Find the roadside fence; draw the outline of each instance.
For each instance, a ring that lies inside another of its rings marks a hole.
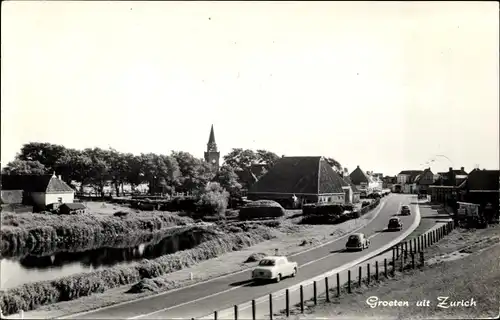
[[[327,277],[322,281],[312,281],[295,289],[286,289],[284,294],[270,294],[264,299],[254,299],[249,302],[233,306],[232,316],[226,312],[223,316],[219,310],[201,318],[218,320],[220,316],[226,319],[272,319],[276,317],[290,316],[294,306],[303,314],[306,308],[317,305],[319,300],[329,302],[334,298],[338,298],[345,294],[349,294],[373,282],[395,277],[396,272],[421,268],[425,265],[424,249],[428,248],[450,233],[455,227],[454,221],[448,221],[447,223],[426,232],[417,237],[399,243],[380,255],[369,259],[351,268]]]

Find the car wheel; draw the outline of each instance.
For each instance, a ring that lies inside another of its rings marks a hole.
[[[281,281],[281,274],[278,274],[275,280],[277,283]]]
[[[292,277],[295,277],[297,273],[297,268],[294,268],[294,270],[292,274]]]

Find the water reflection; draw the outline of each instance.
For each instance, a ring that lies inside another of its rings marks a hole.
[[[190,233],[187,232],[167,237],[155,244],[142,244],[128,248],[103,248],[81,252],[62,252],[46,256],[39,256],[29,255],[20,259],[4,259],[0,260],[1,277],[1,288],[4,289],[18,286],[23,284],[37,281],[52,280],[73,274],[104,269],[110,267],[120,265],[129,265],[143,259],[152,259],[181,250],[190,249],[206,240],[206,236],[198,232]]]

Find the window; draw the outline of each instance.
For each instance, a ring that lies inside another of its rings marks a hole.
[[[58,197],[57,200],[58,198],[58,203],[62,203],[62,197]]]

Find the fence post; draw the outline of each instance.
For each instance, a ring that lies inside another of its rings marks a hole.
[[[388,259],[384,258],[384,273],[386,278],[388,278],[387,267],[387,260]]]
[[[348,292],[350,295],[351,291],[351,270],[348,270]]]
[[[414,244],[413,248],[414,250],[413,251],[414,253],[417,252],[417,240],[419,239],[415,238],[413,240]]]
[[[340,297],[341,288],[340,287],[340,277],[338,272],[336,275],[337,292],[337,297]],[[349,272],[349,282],[350,280],[350,270]]]
[[[415,269],[415,253],[413,253],[411,254],[412,258],[412,269]]]
[[[396,261],[394,258],[394,257],[393,255],[392,266],[392,273],[393,277],[395,275]],[[401,254],[402,256],[402,251]]]
[[[358,286],[361,287],[362,281],[362,266],[359,266],[358,271],[359,269],[358,274]]]
[[[393,262],[394,262],[397,255],[397,247],[395,248],[393,248],[393,252],[391,253],[393,253],[392,258],[393,256]]]
[[[238,305],[234,305],[234,319],[237,320],[238,320]]]
[[[408,248],[408,242],[405,242],[405,246],[404,257],[405,260],[407,258]]]
[[[218,320],[218,311],[214,311],[214,320]]]
[[[316,279],[313,283],[313,297],[314,305],[317,305],[317,284]]]
[[[325,299],[326,297],[326,302],[330,302],[329,293],[329,288],[328,277],[325,277],[325,285],[326,295]]]
[[[273,300],[272,293],[270,293],[269,296],[269,308],[270,316],[270,320],[273,320]]]
[[[401,259],[400,271],[403,272],[404,268],[405,259]],[[406,252],[405,253],[406,255]]]
[[[371,275],[370,268],[370,263],[367,263],[367,284],[370,284],[370,279]]]
[[[409,247],[410,255],[413,251],[412,248],[413,250],[412,246],[412,242],[410,239],[409,243]]]
[[[420,264],[423,269],[424,263],[424,252],[421,251],[420,254]]]
[[[375,263],[376,279],[377,282],[379,279],[379,270],[378,259]]]
[[[252,320],[256,320],[256,306],[255,299],[253,299],[252,302]]]
[[[300,305],[301,313],[304,313],[304,300],[303,289],[303,285],[300,285]]]
[[[289,317],[290,315],[290,304],[289,293],[289,289],[286,289],[286,316]]]

